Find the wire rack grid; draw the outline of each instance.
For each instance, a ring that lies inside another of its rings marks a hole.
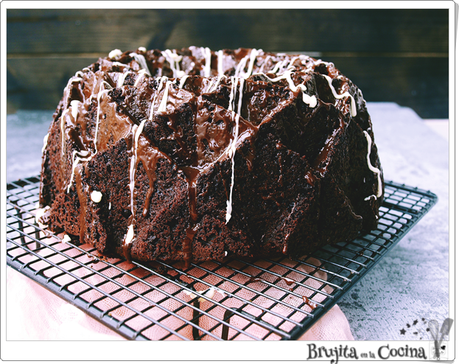
[[[7,264],[30,278],[126,338],[136,340],[292,340],[298,338],[332,307],[424,216],[437,201],[436,195],[430,192],[392,182],[385,182],[385,202],[381,208],[378,228],[371,232],[354,240],[326,246],[307,256],[294,260],[283,257],[248,262],[231,256],[223,263],[212,261],[192,265],[185,270],[181,265],[162,262],[145,264],[100,256],[94,247],[69,240],[67,235],[56,235],[38,226],[35,220],[38,204],[39,177],[35,176],[7,184]]]

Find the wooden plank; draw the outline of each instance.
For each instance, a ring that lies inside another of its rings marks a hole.
[[[23,17],[8,19],[7,50],[10,57],[16,54],[23,56],[29,54],[45,55],[50,54],[66,54],[93,53],[106,54],[114,48],[126,49],[135,49],[139,46],[144,46],[150,39],[152,34],[159,34],[166,26],[167,19],[159,12],[152,12],[148,16],[138,14],[134,17],[124,17],[121,12],[109,12],[105,14],[98,12],[90,15],[81,10],[75,14],[49,17],[24,19]]]
[[[54,109],[69,77],[79,70],[115,48],[130,50],[142,46],[161,49],[186,47],[192,45],[207,46],[212,49],[254,47],[269,51],[298,52],[321,54],[323,59],[331,60],[361,88],[369,101],[392,101],[414,108],[422,117],[447,118],[448,109],[448,12],[444,9],[311,9],[261,9],[115,9],[7,9],[7,62],[8,112],[20,108]]]
[[[321,59],[332,61],[340,71],[352,80],[362,90],[364,97],[367,101],[384,101],[395,102],[402,106],[411,107],[422,118],[433,118],[446,119],[449,115],[449,95],[448,58],[427,57],[330,57],[325,56]]]
[[[126,50],[144,46],[148,48],[179,48],[192,45],[207,46],[213,49],[247,47],[254,47],[274,51],[296,51],[301,50],[325,52],[374,53],[414,52],[445,55],[448,51],[448,12],[441,9],[412,10],[376,9],[323,9],[265,10],[209,9],[119,10],[18,10],[10,9],[7,13],[7,54],[48,53],[86,53],[99,52],[106,53],[115,48]]]
[[[62,96],[63,90],[69,79],[77,71],[85,67],[94,62],[97,58],[78,58],[72,57],[56,58],[33,58],[32,57],[8,59],[7,63],[7,112],[11,113],[18,109],[39,110],[54,110]]]

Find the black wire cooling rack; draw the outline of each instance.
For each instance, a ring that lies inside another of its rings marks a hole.
[[[263,261],[245,261],[230,257],[223,263],[211,261],[184,269],[180,264],[176,265],[160,262],[149,265],[101,257],[92,246],[75,244],[64,235],[55,235],[35,224],[35,215],[38,205],[39,177],[32,177],[7,184],[7,264],[35,281],[128,339],[141,340],[296,340],[323,315],[395,245],[431,208],[437,201],[436,195],[430,192],[392,182],[385,182],[385,202],[381,208],[378,228],[370,233],[355,240],[327,246],[299,260],[288,259],[284,256]]]

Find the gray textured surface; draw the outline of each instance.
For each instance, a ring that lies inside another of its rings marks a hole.
[[[431,191],[438,196],[438,202],[424,218],[342,299],[339,304],[349,321],[355,340],[431,340],[430,334],[424,330],[428,327],[422,320],[435,319],[441,323],[449,314],[449,246],[448,215],[449,211],[448,186],[448,143],[442,138],[431,131],[411,109],[388,103],[368,103],[384,174],[386,179]],[[403,335],[401,329],[407,331]]]
[[[394,181],[434,192],[439,198],[438,202],[426,216],[341,300],[339,304],[349,320],[353,336],[358,340],[431,340],[422,319],[435,319],[440,322],[449,315],[449,285],[448,204],[448,143],[438,135],[432,132],[412,110],[392,103],[368,103],[369,109],[374,124],[375,140],[378,146],[385,178]],[[42,140],[52,119],[52,112],[42,111],[31,112],[22,111],[7,117],[7,180],[11,181],[40,173]],[[400,329],[405,329],[406,333],[402,335]]]
[[[7,156],[6,175],[7,183],[15,180],[32,176],[40,173],[41,165],[41,153],[43,145],[43,139],[47,132],[52,120],[53,111],[17,111],[19,112],[7,116],[7,126],[6,149]]]

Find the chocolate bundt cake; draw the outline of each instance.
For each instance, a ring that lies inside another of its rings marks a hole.
[[[69,80],[51,123],[44,145],[39,202],[42,209],[39,220],[53,232],[64,232],[74,239],[92,244],[105,256],[121,256],[140,261],[167,260],[197,262],[213,259],[221,261],[228,255],[259,258],[280,254],[298,257],[322,245],[356,238],[359,233],[376,227],[384,189],[382,173],[369,115],[361,91],[332,64],[303,55],[277,54],[255,49],[221,50],[215,53],[207,48],[190,47],[179,50],[148,50],[141,48],[132,52],[111,51],[108,56],[79,71]]]

